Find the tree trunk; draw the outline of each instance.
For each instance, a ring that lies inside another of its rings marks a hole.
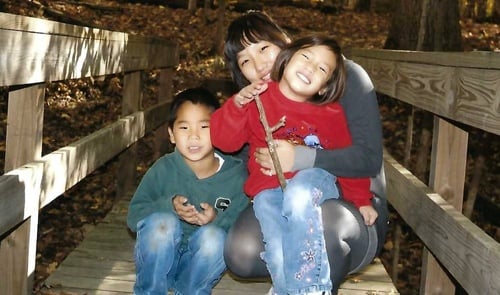
[[[466,18],[474,18],[475,16],[474,8],[475,6],[475,1],[473,0],[461,0],[461,17]]]
[[[188,3],[188,10],[192,12],[194,12],[196,10],[197,2],[196,0],[189,0]]]
[[[427,51],[462,51],[461,38],[461,30],[459,22],[459,8],[458,1],[454,0],[428,0],[429,7],[425,26],[425,38],[422,44],[422,50]],[[417,50],[420,23],[422,12],[422,0],[401,0],[396,3],[388,38],[387,37],[385,47],[387,49]]]
[[[493,19],[497,21],[497,22],[500,21],[500,0],[495,0],[494,5]]]
[[[415,50],[417,48],[418,34],[419,22],[421,11],[421,5],[419,0],[400,0],[394,5],[394,9],[391,26],[390,26],[388,38],[386,39],[385,48],[388,49]]]
[[[224,18],[225,14],[226,6],[225,0],[218,0],[217,20],[216,29],[216,33],[214,43],[211,52],[216,54],[220,56],[223,56],[223,52],[224,34],[225,30],[224,29]]]
[[[427,34],[423,44],[423,50],[428,51],[463,51],[462,42],[461,30],[459,22],[460,19],[458,1],[454,0],[430,0],[429,14],[427,18],[426,30]]]

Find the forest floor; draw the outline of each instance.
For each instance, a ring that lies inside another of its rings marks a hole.
[[[206,16],[202,9],[192,13],[184,9],[174,9],[158,5],[133,4],[126,1],[10,1],[0,0],[0,11],[73,23],[83,23],[89,26],[141,35],[163,37],[177,42],[180,47],[180,63],[176,70],[174,80],[174,91],[198,85],[204,81],[214,79],[229,79],[228,71],[221,65],[221,58],[210,54],[215,35],[216,10],[210,10]],[[41,211],[38,238],[34,294],[44,294],[43,281],[83,239],[86,232],[101,221],[117,199],[115,185],[117,162],[112,160]],[[102,81],[92,78],[47,84],[44,124],[43,153],[47,154],[76,140],[118,119],[121,111],[121,76],[115,76]],[[314,32],[333,33],[345,49],[351,47],[366,48],[383,48],[391,20],[390,14],[346,11],[336,14],[324,13],[318,10],[286,6],[264,8],[272,17],[295,37]],[[398,277],[396,285],[401,294],[418,294],[422,248],[422,244],[392,209],[391,224],[386,244],[381,257],[389,273],[392,273],[394,239],[393,232],[395,224],[402,224],[400,259],[397,268]],[[409,107],[386,97],[379,97],[384,130],[384,145],[398,161],[402,161]],[[500,27],[496,24],[476,23],[465,19],[461,23],[465,51],[478,49],[500,51]],[[500,181],[500,150],[498,138],[493,136],[488,147],[488,158],[478,194],[491,206],[498,208],[500,203],[500,190],[497,186]],[[137,168],[137,183],[154,160],[151,135],[139,141],[140,162]],[[498,218],[489,219],[483,211],[476,209],[471,219],[498,241],[500,237]],[[0,88],[0,167],[3,167],[7,105],[7,88]],[[156,93],[156,74],[153,70],[146,78],[144,107],[153,102],[150,94]],[[474,160],[483,146],[471,143],[468,161],[468,182],[471,177]],[[240,13],[228,9],[225,16],[225,26]],[[491,135],[475,134],[472,139]],[[417,111],[416,126],[421,118]]]

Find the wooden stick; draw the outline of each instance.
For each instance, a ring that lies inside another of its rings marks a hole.
[[[255,98],[255,100],[259,113],[260,120],[263,125],[265,132],[266,136],[266,140],[268,147],[277,176],[282,190],[284,190],[286,186],[286,181],[281,166],[278,155],[275,149],[275,145],[273,140],[272,133],[276,130],[286,125],[285,124],[286,117],[284,116],[280,119],[278,123],[271,127],[270,128],[259,94]]]

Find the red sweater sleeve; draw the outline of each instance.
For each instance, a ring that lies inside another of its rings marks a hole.
[[[371,205],[371,201],[372,195],[370,191],[370,178],[353,178],[337,177],[338,182],[343,196],[346,201],[352,202],[359,210],[359,207],[364,206]]]
[[[233,152],[237,151],[248,141],[250,130],[247,126],[248,118],[248,105],[246,105],[241,108],[236,107],[233,96],[224,103],[221,108],[217,109],[212,115],[210,121],[210,127],[211,141],[214,146],[224,152]]]

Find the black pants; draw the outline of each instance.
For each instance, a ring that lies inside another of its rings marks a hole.
[[[369,264],[382,249],[387,229],[388,215],[387,204],[385,198],[374,197],[372,202],[379,215],[374,226],[366,226],[360,212],[351,203],[341,200],[328,200],[322,204],[324,234],[331,271],[331,279],[334,287],[333,292],[335,293],[340,285],[348,274],[355,272]],[[224,252],[225,261],[230,271],[237,276],[248,279],[270,277],[265,264],[260,258],[260,254],[264,249],[263,240],[259,224],[254,214],[253,206],[249,205],[241,214],[230,230],[226,242]]]

